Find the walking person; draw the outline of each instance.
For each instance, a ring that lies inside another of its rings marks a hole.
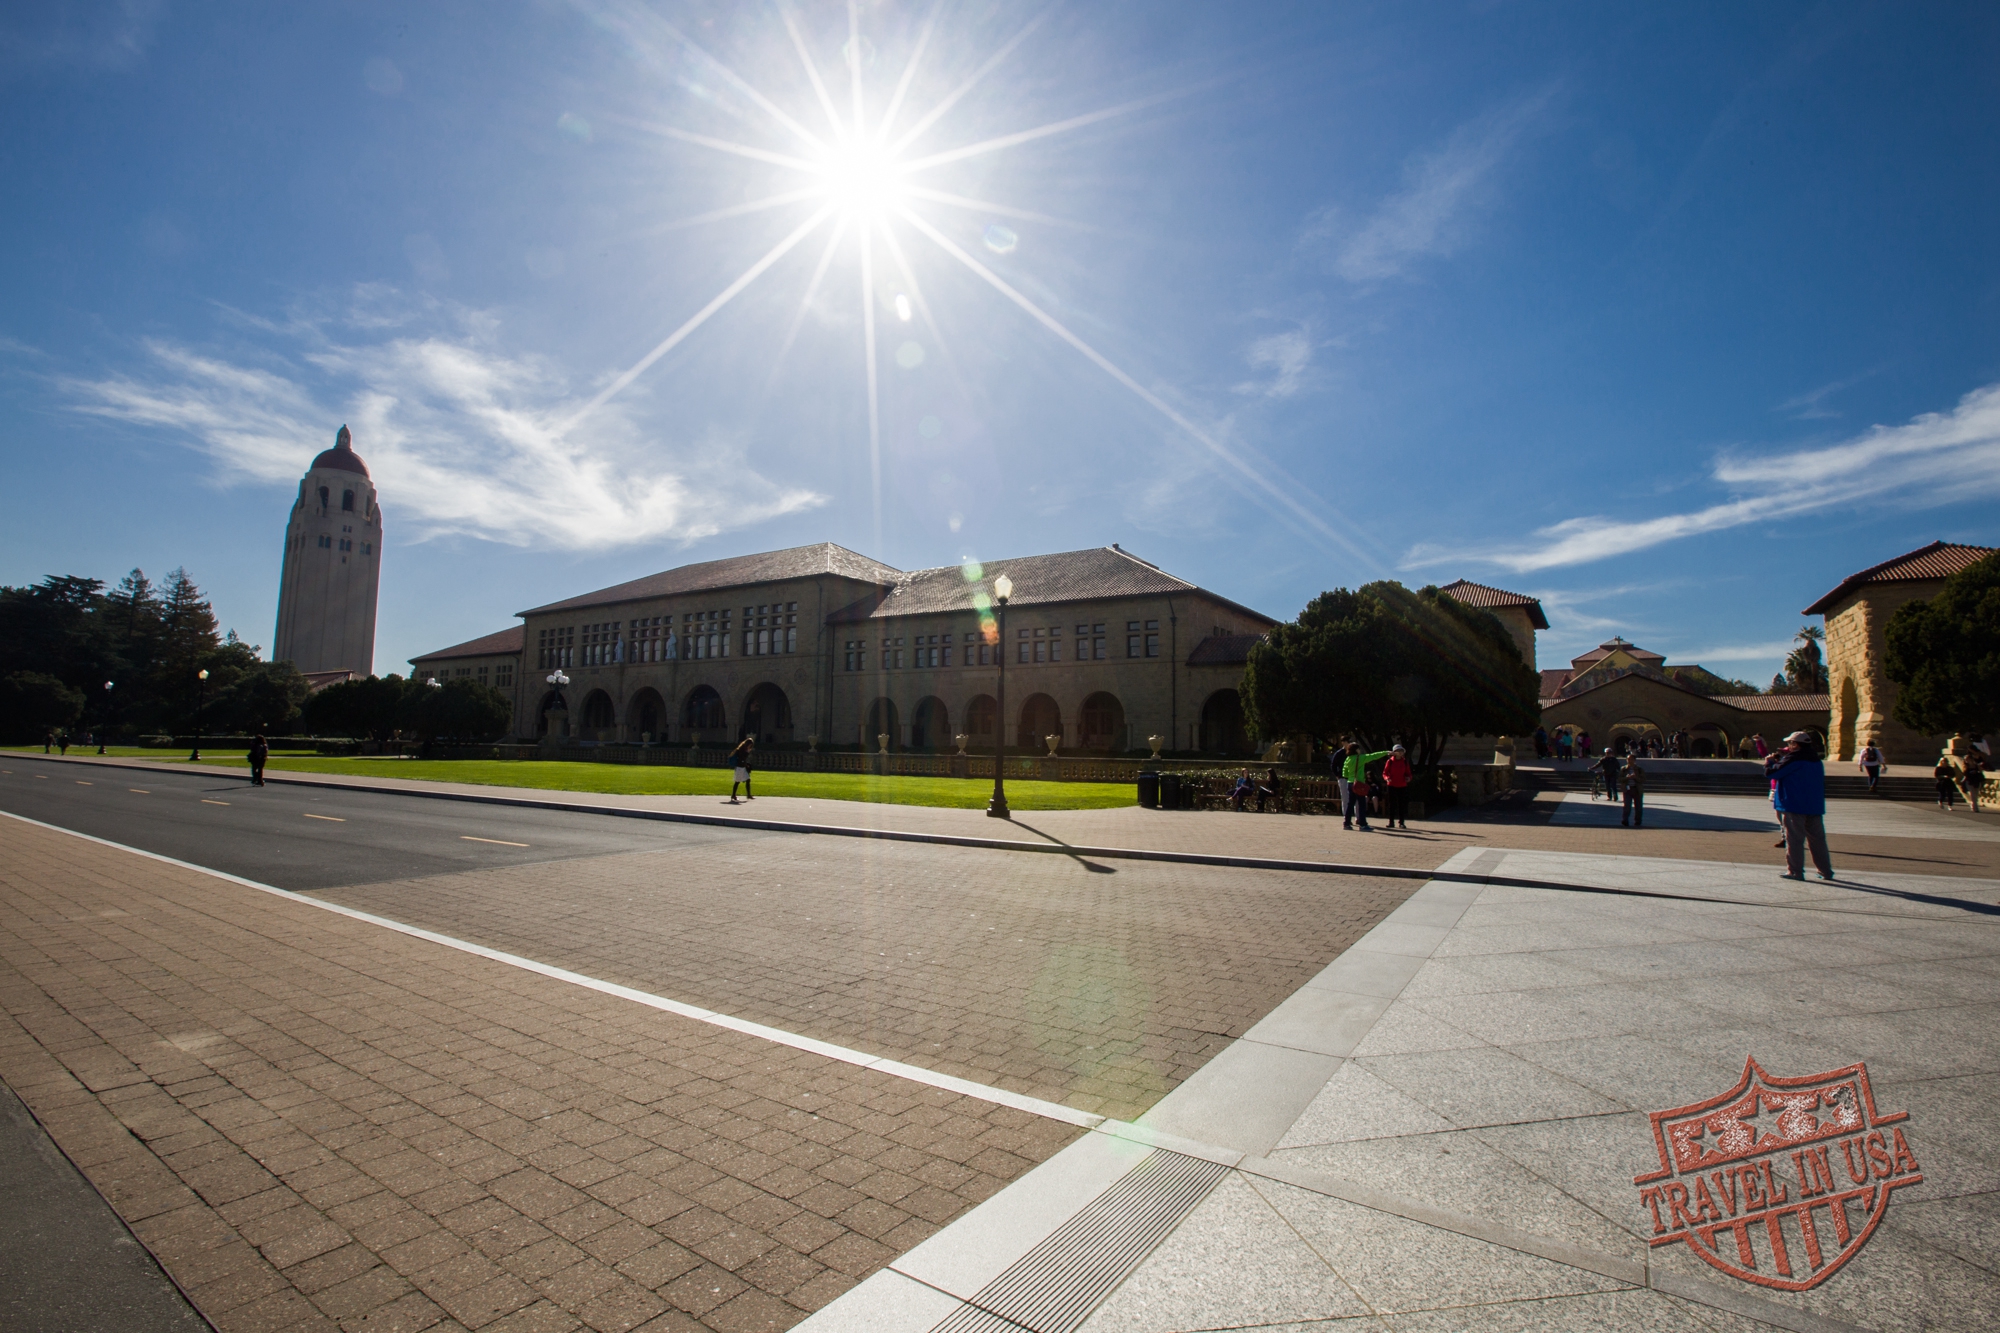
[[[56,734],[53,729],[49,729],[45,734],[44,754],[51,753],[56,740]]]
[[[1962,774],[1962,788],[1971,813],[1980,814],[1980,802],[1986,769],[1985,756],[1976,748],[1969,748],[1960,758]]]
[[[1387,823],[1390,828],[1400,827],[1407,831],[1407,816],[1409,805],[1409,785],[1414,773],[1403,745],[1394,744],[1382,770],[1387,802]]]
[[[1342,776],[1345,780],[1346,794],[1344,805],[1344,828],[1359,831],[1372,831],[1368,821],[1368,802],[1369,786],[1366,775],[1369,766],[1388,757],[1391,751],[1364,753],[1358,742],[1350,741],[1342,767]]]
[[[1825,803],[1824,770],[1813,733],[1798,730],[1785,738],[1785,748],[1767,761],[1766,770],[1774,780],[1774,798],[1784,826],[1787,852],[1785,878],[1802,881],[1804,860],[1809,850],[1820,880],[1833,881],[1824,825]]]
[[[1347,815],[1350,785],[1345,776],[1344,764],[1351,743],[1343,742],[1333,748],[1329,757],[1329,762],[1337,788],[1340,808],[1345,819]]]
[[[1537,758],[1544,760],[1550,758],[1551,750],[1549,737],[1545,728],[1538,725],[1532,738]]]
[[[269,756],[269,746],[266,737],[260,732],[253,739],[248,751],[247,758],[251,770],[253,786],[265,786],[264,772]]]
[[[734,771],[731,796],[728,803],[739,803],[736,790],[740,787],[746,800],[754,799],[751,789],[752,769],[755,742],[753,737],[745,736],[730,754],[729,759]]]
[[[1621,762],[1608,745],[1604,750],[1602,756],[1594,767],[1600,775],[1606,801],[1615,802],[1619,801],[1619,785]],[[1594,782],[1592,795],[1595,799],[1596,787]]]
[[[1620,826],[1643,827],[1643,805],[1645,773],[1636,756],[1625,765],[1623,776],[1623,805]]]
[[[1858,764],[1867,781],[1867,789],[1872,794],[1878,794],[1878,783],[1883,763],[1882,755],[1875,739],[1871,738],[1862,749],[1857,757]]]

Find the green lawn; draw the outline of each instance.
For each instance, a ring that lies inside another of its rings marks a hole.
[[[374,757],[334,758],[278,751],[271,756],[270,769],[600,793],[727,796],[731,783],[728,769],[551,761],[425,760]],[[759,795],[903,804],[968,809],[984,808],[992,795],[991,780],[770,771],[757,773],[754,784]],[[1136,804],[1135,788],[1128,784],[1051,782],[1014,779],[1006,783],[1010,807],[1026,811],[1109,808]],[[186,752],[111,746],[107,754],[186,764]],[[240,770],[246,767],[241,751],[205,754],[200,766]],[[95,750],[72,746],[72,754],[95,754]],[[10,748],[40,754],[40,746]]]

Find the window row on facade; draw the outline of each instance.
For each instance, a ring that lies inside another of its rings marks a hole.
[[[740,622],[736,622],[729,609],[682,612],[677,626],[674,614],[598,622],[576,627],[547,628],[537,631],[537,668],[548,669],[579,665],[590,666],[796,654],[799,650],[797,602],[744,605]]]
[[[883,638],[872,645],[865,639],[843,640],[842,661],[844,672],[997,666],[1001,649],[995,629],[985,627],[959,635],[943,633]],[[1105,623],[1076,623],[1073,638],[1059,625],[1016,629],[1015,662],[1022,665],[1110,660],[1112,640]],[[1125,658],[1157,658],[1160,654],[1159,621],[1127,621]]]
[[[495,664],[478,664],[474,666],[460,666],[430,670],[423,673],[424,678],[442,681],[449,679],[475,679],[482,684],[489,684],[499,689],[511,689],[514,683],[515,670],[512,662],[502,662]]]

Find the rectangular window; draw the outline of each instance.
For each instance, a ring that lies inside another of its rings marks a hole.
[[[487,665],[480,665],[477,669],[477,678],[481,684],[487,683],[488,669]]]
[[[952,654],[953,650],[951,644],[947,643],[942,647],[942,666],[948,668],[952,666]]]
[[[503,689],[511,688],[513,684],[513,667],[511,663],[503,663],[496,667],[494,682],[496,687]]]
[[[1145,656],[1150,658],[1159,656],[1159,634],[1153,633],[1145,636]]]
[[[1093,656],[1095,660],[1107,660],[1107,640],[1103,637],[1095,637],[1092,642]],[[1080,646],[1079,651],[1080,656],[1082,651]]]
[[[1050,643],[1049,661],[1053,663],[1062,661],[1062,642],[1059,638]]]
[[[1127,658],[1136,658],[1142,655],[1142,637],[1136,634],[1129,634],[1127,638]]]
[[[1019,663],[1026,664],[1033,660],[1031,643],[1021,641],[1018,645],[1018,652],[1017,659]]]
[[[786,631],[786,641],[785,652],[789,654],[797,652],[797,631],[795,627],[788,627]]]

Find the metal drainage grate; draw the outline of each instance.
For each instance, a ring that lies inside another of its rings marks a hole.
[[[1224,1165],[1157,1149],[1150,1156],[1005,1271],[937,1329],[936,1333],[1003,1333],[1016,1328],[1035,1333],[1072,1333],[1200,1202],[1229,1171]]]

